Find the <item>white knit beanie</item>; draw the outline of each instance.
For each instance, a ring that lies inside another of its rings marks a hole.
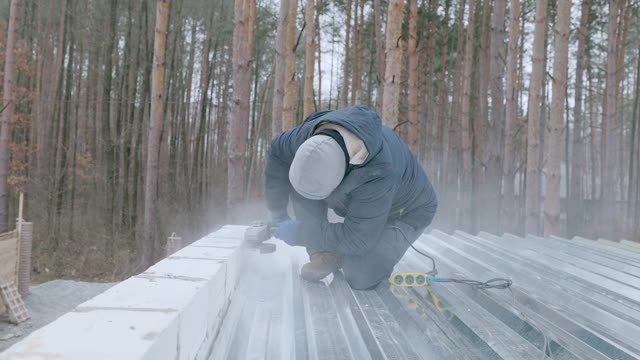
[[[313,200],[319,200],[327,198],[341,182],[345,174],[346,165],[345,158],[345,153],[337,141],[330,137],[325,135],[315,135],[306,140],[298,149],[290,168],[289,175],[289,179],[294,189],[301,195],[306,198]]]

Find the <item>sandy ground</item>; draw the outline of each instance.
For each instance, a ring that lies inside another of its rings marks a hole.
[[[41,284],[31,287],[29,295],[26,300],[26,304],[32,318],[24,323],[16,326],[9,323],[6,318],[0,317],[0,353],[33,331],[53,321],[65,313],[73,309],[78,305],[104,291],[114,285],[114,283],[92,283],[63,280],[56,280]]]

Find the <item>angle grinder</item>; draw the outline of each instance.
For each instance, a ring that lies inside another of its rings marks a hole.
[[[271,243],[263,243],[271,238],[276,228],[276,227],[271,224],[267,222],[260,221],[256,221],[251,224],[246,230],[244,236],[245,242],[249,247],[258,249],[261,254],[271,253],[276,250],[276,245]]]

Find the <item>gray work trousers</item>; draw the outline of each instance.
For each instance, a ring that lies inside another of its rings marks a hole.
[[[398,220],[386,225],[379,242],[368,253],[357,256],[343,256],[343,265],[342,269],[346,280],[353,289],[360,290],[370,289],[376,286],[382,281],[388,278],[393,271],[394,267],[400,260],[410,246],[422,233],[424,229],[416,230],[411,226]]]
[[[346,280],[353,289],[363,290],[375,287],[383,280],[388,279],[394,267],[400,260],[410,246],[423,232],[425,228],[417,229],[403,222],[401,218],[397,220],[390,220],[385,226],[379,241],[367,253],[360,255],[342,255],[342,270]],[[295,216],[298,220],[327,218],[327,207],[319,202],[306,200],[297,194],[292,194],[291,198]],[[311,255],[318,251],[307,247],[307,252]]]

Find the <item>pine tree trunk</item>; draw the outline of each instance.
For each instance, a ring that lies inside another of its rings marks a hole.
[[[460,171],[461,157],[460,151],[461,145],[461,129],[462,123],[460,114],[461,108],[462,86],[455,85],[453,89],[451,112],[449,119],[449,139],[447,155],[446,187],[444,187],[446,194],[445,196],[448,200],[444,202],[448,208],[444,207],[449,221],[450,229],[459,228],[457,223],[458,215],[458,188]],[[453,84],[462,84],[463,75],[464,59],[463,53],[464,49],[464,24],[465,0],[461,0],[458,12],[458,16],[456,28],[457,34],[457,46],[455,54],[455,64],[453,78]]]
[[[317,98],[317,106],[318,110],[322,110],[324,107],[322,101],[322,71],[321,60],[322,56],[321,45],[321,35],[320,18],[320,14],[323,8],[323,0],[317,0],[317,3],[315,15],[315,23],[316,31],[315,29],[316,39],[316,48],[317,70],[318,85]]]
[[[306,43],[305,64],[304,95],[303,117],[305,118],[313,112],[314,112],[314,87],[315,45],[316,31],[314,12],[314,0],[306,0],[305,11],[305,19],[306,23],[305,32]]]
[[[635,210],[633,212],[633,223],[634,235],[636,239],[640,236],[640,143],[636,140],[636,162],[635,166],[636,168],[636,180],[634,200],[634,206]],[[636,116],[635,124],[636,130],[636,139],[640,136],[640,130],[637,123],[638,121]]]
[[[351,16],[352,0],[346,0],[346,19],[345,42],[344,53],[343,76],[343,81],[340,99],[339,104],[340,107],[345,107],[349,104],[348,100],[349,88],[350,66],[349,62],[350,56],[349,57],[351,45],[350,43],[351,31]]]
[[[108,26],[108,38],[104,55],[105,61],[104,79],[101,97],[101,117],[100,136],[96,138],[96,141],[102,140],[103,147],[99,150],[102,157],[102,165],[105,171],[104,184],[105,193],[112,194],[115,192],[115,181],[114,146],[111,121],[112,115],[112,103],[111,99],[113,87],[113,55],[116,45],[117,27],[117,1],[115,0],[110,3]],[[107,210],[104,219],[106,228],[105,245],[105,251],[108,262],[113,259],[114,251],[113,236],[115,231],[113,221],[115,202],[115,196],[105,198]]]
[[[251,182],[258,174],[253,173],[254,164],[257,154],[257,147],[258,135],[260,131],[262,123],[262,118],[258,118],[257,113],[259,99],[263,99],[265,90],[262,93],[262,98],[259,89],[259,82],[262,77],[261,72],[263,65],[261,62],[261,50],[259,46],[252,46],[256,52],[251,56],[256,61],[252,61],[253,73],[253,88],[254,100],[252,106],[250,106],[251,111],[249,132],[248,136],[249,140],[245,150],[246,156],[245,165],[245,190],[244,188],[245,199],[251,198]],[[250,16],[246,26],[248,32],[254,32],[255,26],[255,16]],[[267,77],[271,77],[272,68]],[[312,60],[312,67],[316,64]],[[253,45],[254,38],[250,39]],[[313,86],[312,88],[312,100],[313,98]],[[251,9],[252,13],[256,12]]]
[[[547,17],[547,30],[545,37],[543,64],[544,73],[542,83],[542,101],[540,123],[539,129],[540,143],[538,148],[540,173],[540,182],[545,178],[543,170],[546,159],[546,154],[547,128],[550,116],[550,111],[551,87],[547,79],[550,52],[553,48],[553,39],[556,32],[552,26],[549,34],[549,24],[555,24],[556,10],[555,12],[557,0],[548,0]],[[544,221],[542,211],[540,219],[538,231],[542,234]],[[539,184],[540,192],[540,200],[543,201],[544,193],[542,183]]]
[[[190,126],[192,110],[191,101],[192,85],[195,63],[195,58],[197,23],[195,22],[191,26],[190,46],[186,82],[186,93],[183,99],[184,109],[182,113],[180,122],[181,124],[181,138],[180,147],[179,166],[176,170],[179,174],[179,182],[185,189],[184,193],[187,209],[191,209],[190,192],[190,187],[188,186],[190,158],[191,158],[189,149],[190,145]]]
[[[487,131],[488,117],[490,62],[491,11],[490,7],[492,0],[483,0],[481,12],[482,16],[477,26],[481,32],[477,34],[478,40],[476,82],[475,86],[478,86],[477,96],[473,97],[475,108],[472,112],[473,124],[472,144],[473,148],[472,155],[472,203],[473,209],[471,214],[472,230],[477,231],[479,225],[490,231],[495,231],[493,224],[495,217],[490,215],[492,211],[483,211],[487,205],[496,210],[498,204],[491,204],[486,171],[489,146],[498,139],[492,139],[492,134]]]
[[[127,222],[132,228],[136,228],[137,210],[137,182],[138,176],[137,171],[139,168],[139,138],[144,129],[141,129],[142,118],[141,115],[143,112],[139,107],[133,106],[130,114],[130,118],[132,122],[129,140],[128,167],[128,172],[127,205],[126,203],[128,216]],[[143,63],[146,59],[142,56],[144,44],[146,37],[146,32],[142,26],[145,11],[140,11],[140,23],[138,31],[138,49],[136,57],[136,63],[144,69]],[[146,98],[146,94],[149,87],[146,81],[146,71],[143,71],[142,78],[143,87],[139,89],[141,98]],[[138,84],[138,72],[135,68],[135,74],[132,85],[136,88],[136,94],[139,88],[134,84]],[[131,242],[130,247],[132,253],[135,249],[134,244]],[[188,175],[185,170],[184,175]],[[187,187],[183,183],[182,187]],[[144,99],[141,103],[145,103]]]
[[[165,49],[168,25],[169,5],[168,0],[157,0],[156,25],[154,43],[153,64],[151,88],[151,106],[147,161],[146,166],[144,207],[145,211],[143,230],[142,263],[143,268],[149,267],[154,262],[154,251],[158,225],[157,210],[158,162],[160,143],[160,135],[163,123],[163,93],[165,58]]]
[[[409,26],[408,49],[409,66],[408,73],[409,82],[408,97],[408,119],[409,123],[408,132],[408,145],[413,154],[417,155],[417,148],[418,116],[418,66],[417,43],[417,23],[418,7],[417,0],[409,0]]]
[[[526,194],[526,210],[525,233],[538,234],[539,230],[540,214],[540,181],[541,167],[539,154],[540,150],[540,125],[542,101],[542,87],[544,80],[545,70],[544,66],[545,50],[545,41],[547,29],[547,14],[548,0],[536,0],[536,18],[532,58],[532,71],[530,83],[528,107],[527,155]]]
[[[331,59],[330,68],[329,85],[329,89],[328,104],[327,109],[332,110],[333,99],[334,79],[334,73],[335,53],[336,41],[331,41],[331,53],[330,57]],[[335,21],[336,23],[335,17],[331,17],[331,26],[335,28]],[[338,101],[336,98],[335,105]],[[331,38],[334,38],[333,33]]]
[[[230,127],[228,171],[228,190],[227,201],[231,220],[237,221],[241,215],[240,206],[245,199],[246,179],[246,161],[247,135],[249,119],[249,101],[251,94],[251,72],[254,31],[256,0],[235,0],[235,18],[233,58],[233,85],[232,116]],[[287,101],[285,97],[283,113],[286,112]]]
[[[600,172],[601,168],[598,164],[598,148],[597,133],[596,129],[599,128],[598,123],[598,116],[595,116],[594,108],[595,106],[592,65],[591,52],[588,46],[586,50],[587,71],[588,93],[589,115],[590,139],[589,150],[590,148],[591,178],[591,188],[590,194],[593,204],[598,199],[599,193],[598,194],[599,188],[597,185],[597,178],[601,179]]]
[[[568,66],[568,41],[570,29],[571,7],[571,1],[559,1],[557,5],[557,17],[554,52],[552,100],[548,139],[548,161],[546,173],[546,185],[544,201],[544,236],[561,235],[560,217],[561,207],[560,201],[561,167],[563,140],[564,110],[566,93]]]
[[[624,109],[624,86],[623,82],[626,74],[624,61],[625,49],[630,22],[632,0],[622,0],[619,10],[617,39],[616,42],[617,47],[616,54],[616,72],[615,93],[616,105],[618,109]],[[616,192],[619,196],[619,200],[625,200],[624,181],[627,177],[625,173],[626,168],[623,164],[625,163],[624,154],[625,143],[623,134],[625,130],[624,122],[625,111],[619,110],[616,112],[618,124],[616,134],[617,139],[616,143],[617,165],[616,163],[617,178],[617,188]],[[626,225],[626,221],[622,226],[617,226],[612,229],[622,232]],[[622,219],[623,214],[618,210],[617,216]]]
[[[491,210],[486,213],[487,228],[497,232],[499,226],[502,185],[501,179],[502,165],[502,151],[504,140],[504,89],[503,85],[504,77],[504,67],[506,58],[504,53],[505,13],[507,0],[496,0],[492,17],[490,49],[490,79],[491,101],[491,120],[489,128],[488,161],[486,172],[487,182],[487,195]]]
[[[45,137],[47,140],[47,149],[51,148],[54,151],[49,151],[47,162],[47,167],[43,170],[50,170],[56,166],[55,160],[59,142],[53,142],[57,139],[56,134],[58,133],[57,128],[58,121],[56,116],[59,115],[59,107],[62,102],[60,98],[62,90],[61,86],[64,67],[64,60],[66,49],[64,45],[65,40],[67,19],[68,15],[66,9],[67,0],[62,0],[60,20],[58,31],[58,39],[59,43],[56,52],[56,59],[53,71],[54,75],[49,85],[49,97],[55,101],[46,101],[45,103],[47,118],[47,129]]]
[[[635,185],[634,206],[635,210],[633,212],[633,227],[634,231],[633,236],[637,239],[640,235],[640,180],[636,179]],[[635,172],[636,170],[636,177],[640,177],[640,145],[637,146],[638,149],[636,155],[637,161]],[[635,114],[637,120],[637,116],[638,118],[638,113]],[[640,136],[640,135],[636,134],[636,136]],[[637,97],[637,91],[636,94]],[[637,123],[636,126],[637,129]]]
[[[289,0],[280,0],[280,12],[277,30],[276,40],[275,59],[274,59],[276,66],[274,80],[273,100],[271,117],[272,121],[272,130],[271,128],[272,138],[278,135],[283,131],[282,114],[283,107],[285,76],[285,66],[287,38],[288,34],[289,8]]]
[[[5,48],[4,82],[3,87],[3,101],[2,122],[0,128],[0,233],[7,232],[8,227],[9,191],[8,187],[9,167],[9,150],[10,128],[10,122],[13,116],[14,100],[14,48],[16,40],[16,33],[19,10],[19,0],[12,0],[10,10],[9,26],[7,32],[7,40]]]
[[[395,128],[399,121],[398,114],[402,58],[403,48],[402,50],[401,32],[402,20],[404,7],[403,0],[390,0],[388,6],[386,36],[386,64],[384,88],[384,96],[382,103],[382,119],[385,125],[395,130]]]
[[[619,128],[616,97],[617,89],[616,64],[617,66],[617,41],[619,5],[620,0],[609,0],[609,7],[608,42],[607,57],[605,95],[602,121],[604,144],[602,151],[603,180],[602,185],[601,203],[602,223],[609,230],[614,231],[616,225],[617,175],[616,170],[617,168],[619,136]]]
[[[201,205],[203,197],[200,192],[201,186],[201,174],[203,173],[206,141],[207,113],[209,102],[209,89],[212,76],[211,72],[210,57],[211,44],[213,35],[213,27],[215,15],[215,11],[213,7],[205,23],[205,34],[201,59],[199,90],[199,101],[194,123],[195,139],[194,153],[189,182],[189,190],[191,193],[191,203]],[[215,58],[216,49],[214,49],[214,62]]]
[[[259,144],[262,140],[262,135],[264,132],[264,127],[265,119],[264,112],[267,94],[272,85],[271,84],[273,80],[274,69],[273,66],[268,75],[262,90],[261,99],[261,104],[256,126],[253,132],[253,139],[250,150],[250,161],[248,174],[249,176],[249,180],[247,188],[247,193],[249,198],[253,198],[258,196],[260,179],[263,177],[261,171],[256,171],[261,160],[261,156]],[[258,79],[256,75],[256,81]]]
[[[98,169],[101,176],[104,171],[102,148],[102,144],[98,145],[98,139],[101,138],[102,128],[102,111],[103,96],[105,76],[100,72],[95,71],[94,74],[90,73],[93,85],[90,99],[95,102],[94,119],[90,119],[87,130],[89,135],[89,153],[95,160]],[[93,68],[95,69],[102,66],[103,61],[102,57],[103,57],[102,51],[96,51],[96,55],[93,62]],[[93,181],[97,183],[97,181],[100,176],[95,176]],[[41,143],[46,144],[46,136]],[[44,158],[42,163],[39,159],[39,164],[46,162]]]
[[[48,80],[50,76],[49,72],[45,68],[45,64],[49,64],[53,57],[52,47],[49,41],[45,41],[46,36],[44,34],[48,34],[52,29],[52,21],[47,21],[45,26],[38,26],[39,35],[38,40],[42,45],[38,54],[38,58],[36,76],[36,86],[34,124],[37,128],[36,141],[37,145],[36,154],[36,169],[33,173],[36,177],[40,178],[44,177],[46,166],[46,150],[48,150],[46,143],[47,125],[48,121],[46,121],[48,114],[46,113],[47,105],[44,100],[49,95],[49,86],[45,83],[45,79]],[[46,13],[48,9],[41,5],[39,7],[39,18],[43,19],[42,13]],[[43,180],[37,180],[36,182],[39,188],[43,188]]]
[[[363,62],[364,58],[363,54],[364,42],[364,0],[356,0],[355,7],[356,9],[355,20],[354,47],[354,52],[353,65],[354,65],[352,77],[352,93],[351,104],[353,105],[365,102],[362,95],[362,82]]]
[[[59,178],[60,156],[62,145],[62,110],[64,102],[63,95],[64,64],[67,48],[66,43],[68,16],[67,0],[63,0],[61,10],[60,8],[61,16],[60,26],[58,30],[58,44],[56,52],[56,60],[53,79],[55,80],[51,85],[51,92],[53,101],[49,101],[48,110],[48,127],[47,142],[50,147],[47,162],[48,167],[46,169],[50,175],[47,187],[47,191],[57,195],[57,186]],[[52,251],[56,251],[58,247],[59,235],[59,214],[56,210],[56,204],[57,196],[48,196],[47,207],[47,235],[49,239],[49,246]]]
[[[583,127],[583,113],[582,109],[583,95],[583,76],[585,65],[585,56],[586,40],[588,35],[589,27],[588,29],[591,4],[591,0],[583,0],[582,4],[580,26],[578,33],[578,43],[575,76],[575,87],[573,119],[573,137],[571,171],[570,201],[567,210],[567,235],[575,234],[582,228],[584,211],[583,210],[584,189],[585,155]]]
[[[131,145],[135,120],[135,107],[133,102],[127,102],[123,108],[123,114],[125,129],[122,135],[121,144],[122,149],[120,154],[121,160],[121,169],[122,174],[121,179],[122,187],[120,191],[122,197],[121,202],[121,207],[122,211],[121,222],[127,229],[132,229],[133,225],[130,223],[131,215],[131,209],[129,205],[131,192],[129,191],[130,187],[131,161]],[[129,15],[127,36],[128,38],[127,43],[128,55],[125,56],[126,61],[131,61],[127,65],[123,75],[126,75],[126,93],[127,99],[135,99],[137,94],[137,86],[140,52],[140,45],[136,39],[134,32],[133,9],[132,4],[129,4]]]
[[[351,84],[351,90],[350,88],[351,95],[350,100],[348,105],[353,106],[357,101],[357,93],[359,90],[358,75],[360,70],[359,67],[359,61],[360,61],[358,52],[360,35],[360,29],[359,6],[362,0],[354,0],[353,7],[354,8],[353,21],[352,54],[353,54],[352,59]]]
[[[75,120],[72,129],[70,152],[71,163],[70,172],[71,180],[69,205],[70,220],[68,228],[68,232],[71,242],[84,246],[84,240],[75,238],[76,203],[76,199],[78,191],[78,183],[77,179],[78,169],[78,157],[84,154],[85,138],[84,133],[87,103],[86,99],[87,95],[87,86],[83,87],[83,83],[86,83],[85,78],[82,74],[82,69],[85,64],[85,54],[87,47],[87,34],[83,32],[80,44],[79,54],[79,60],[77,63],[75,71],[76,75],[75,85],[77,94],[77,102],[73,105],[75,106],[74,115]],[[88,19],[84,18],[82,24],[84,26],[88,26]],[[88,7],[85,2],[84,7],[85,13]]]
[[[144,173],[146,169],[148,138],[149,119],[150,107],[149,105],[151,97],[151,79],[153,68],[153,44],[149,35],[154,33],[148,30],[150,26],[156,26],[149,21],[149,7],[147,2],[141,2],[142,9],[140,19],[140,42],[142,46],[144,64],[141,87],[141,104],[143,104],[137,113],[136,126],[137,131],[135,135],[132,139],[132,157],[131,161],[133,162],[132,177],[131,211],[131,224],[138,224],[141,217],[144,225]],[[133,250],[137,245],[132,242],[130,246]]]
[[[374,27],[376,42],[376,54],[377,70],[376,85],[377,89],[376,94],[376,108],[379,113],[382,113],[382,105],[384,86],[384,72],[385,68],[384,59],[384,44],[382,34],[382,15],[380,2],[381,0],[374,0]],[[373,77],[373,74],[369,75]]]
[[[428,7],[428,23],[426,31],[426,46],[425,57],[426,63],[424,87],[424,118],[420,125],[424,130],[427,145],[421,157],[427,161],[426,166],[429,173],[436,175],[439,160],[436,154],[437,143],[441,141],[437,133],[438,129],[435,113],[436,105],[433,80],[435,71],[435,49],[437,33],[436,28],[436,24],[439,17],[437,13],[437,9],[439,5],[439,0],[431,0]]]
[[[406,144],[408,140],[408,134],[409,124],[406,120],[407,118],[408,100],[408,87],[409,83],[408,76],[408,46],[407,38],[403,37],[401,42],[402,50],[402,55],[399,85],[400,87],[399,91],[398,114],[398,123],[403,125],[397,126],[397,133]],[[403,23],[405,22],[403,18]]]
[[[445,176],[448,160],[448,144],[450,140],[448,135],[447,112],[447,108],[448,98],[446,82],[447,68],[448,44],[449,22],[449,13],[451,4],[451,0],[446,0],[444,13],[441,45],[440,70],[438,85],[438,101],[437,110],[434,114],[441,140],[437,142],[436,155],[438,159],[438,170],[437,174],[432,174],[432,177],[436,177],[437,183],[441,185],[445,183]]]
[[[464,58],[463,83],[462,87],[463,91],[462,103],[460,116],[462,141],[461,142],[462,168],[461,193],[461,200],[460,205],[462,218],[464,223],[463,227],[467,228],[471,216],[470,211],[472,171],[472,144],[470,124],[470,113],[472,82],[473,48],[475,33],[475,0],[469,0],[469,17],[467,29]]]
[[[42,72],[42,55],[35,52],[32,62],[32,83],[29,89],[33,94],[32,117],[29,127],[29,145],[32,149],[32,153],[28,157],[28,174],[33,177],[37,176],[37,161],[40,143],[38,143],[40,130],[40,118],[41,96],[40,92],[42,88],[41,84]],[[41,18],[41,6],[33,2],[33,15],[30,27],[34,31],[30,37],[28,47],[35,48],[36,44],[40,44],[41,38],[39,34],[43,32],[43,22]],[[26,204],[27,212],[38,189],[38,185],[36,181],[31,181],[26,187],[27,198],[26,199]],[[35,194],[30,197],[29,194]]]
[[[363,72],[365,71],[364,66],[365,57],[364,54],[365,40],[364,36],[365,32],[365,23],[364,10],[365,0],[361,0],[360,5],[359,36],[357,51],[356,56],[356,60],[358,64],[358,70],[356,78],[357,84],[356,98],[354,101],[355,104],[362,104],[367,102],[367,99],[364,98],[365,93],[363,90],[362,82]]]
[[[636,77],[634,95],[630,141],[629,167],[628,198],[629,203],[628,210],[629,215],[637,222],[636,216],[634,216],[634,206],[638,207],[635,200],[634,190],[635,186],[634,180],[639,183],[640,175],[635,167],[635,162],[637,161],[636,154],[636,148],[640,149],[637,145],[638,143],[638,121],[640,106],[640,56],[638,56],[636,71]],[[640,42],[638,48],[638,54],[640,54]]]
[[[287,24],[287,39],[285,57],[285,82],[282,119],[283,117],[283,130],[287,130],[296,126],[296,107],[298,90],[296,84],[296,49],[297,31],[296,19],[297,9],[297,0],[289,0],[289,11],[288,16],[289,20]]]
[[[520,35],[518,48],[517,89],[516,124],[521,130],[517,139],[517,149],[515,154],[521,154],[516,160],[519,164],[513,168],[517,171],[513,175],[518,176],[519,186],[517,190],[518,196],[516,201],[517,205],[516,220],[516,230],[520,233],[524,233],[526,218],[526,159],[528,130],[527,125],[527,115],[525,111],[524,98],[525,87],[524,78],[524,65],[526,32],[527,12],[531,12],[524,6],[521,11],[519,33]]]
[[[220,202],[223,204],[227,204],[228,194],[228,173],[229,175],[228,157],[227,159],[229,145],[227,139],[230,138],[227,129],[229,128],[228,109],[228,101],[230,90],[230,80],[233,69],[232,57],[227,54],[226,57],[222,90],[221,106],[218,118],[218,132],[216,141],[217,149],[217,154],[218,168],[221,174],[220,177],[222,181],[219,182],[220,185],[215,188],[223,188],[224,191],[218,191],[221,196]]]
[[[517,109],[518,103],[518,76],[517,72],[518,54],[519,21],[520,13],[520,0],[512,0],[509,17],[509,35],[506,83],[507,88],[506,95],[506,99],[503,162],[503,173],[504,195],[501,207],[501,228],[506,232],[515,232],[515,226],[516,222],[514,217],[516,204],[515,203],[515,155],[517,139],[518,117],[518,113]]]
[[[527,12],[525,9],[521,9],[520,26],[519,32],[521,35],[519,41],[518,66],[517,70],[518,80],[517,108],[520,113],[524,107],[524,101],[523,97],[525,84],[524,83],[524,62],[525,46],[524,48],[526,36],[525,27],[527,20]],[[526,143],[526,138],[527,134],[526,131],[522,131],[522,140]],[[526,127],[526,118],[527,117],[523,116],[521,121],[522,125]],[[521,196],[524,206],[524,201],[525,195]],[[521,173],[525,173],[527,171],[522,171]],[[525,160],[526,163],[526,157]]]
[[[375,73],[374,65],[375,63],[375,57],[373,54],[375,47],[375,41],[374,28],[372,25],[369,29],[369,46],[367,50],[368,60],[368,67],[366,75],[367,83],[367,89],[366,94],[363,90],[362,95],[362,103],[366,103],[367,106],[373,111],[375,111],[375,103],[373,102]]]
[[[58,137],[59,138],[56,163],[54,186],[56,196],[55,203],[56,223],[54,236],[57,244],[62,238],[62,224],[64,204],[68,178],[68,169],[69,153],[67,150],[69,148],[71,121],[71,96],[73,85],[74,53],[75,47],[74,40],[75,36],[72,30],[73,21],[72,17],[67,24],[68,39],[68,45],[62,44],[68,47],[66,59],[67,63],[64,84],[64,90],[61,97],[62,100],[60,122]],[[69,0],[66,9],[67,13],[72,13],[72,6]],[[72,237],[68,235],[64,241],[67,246]]]

